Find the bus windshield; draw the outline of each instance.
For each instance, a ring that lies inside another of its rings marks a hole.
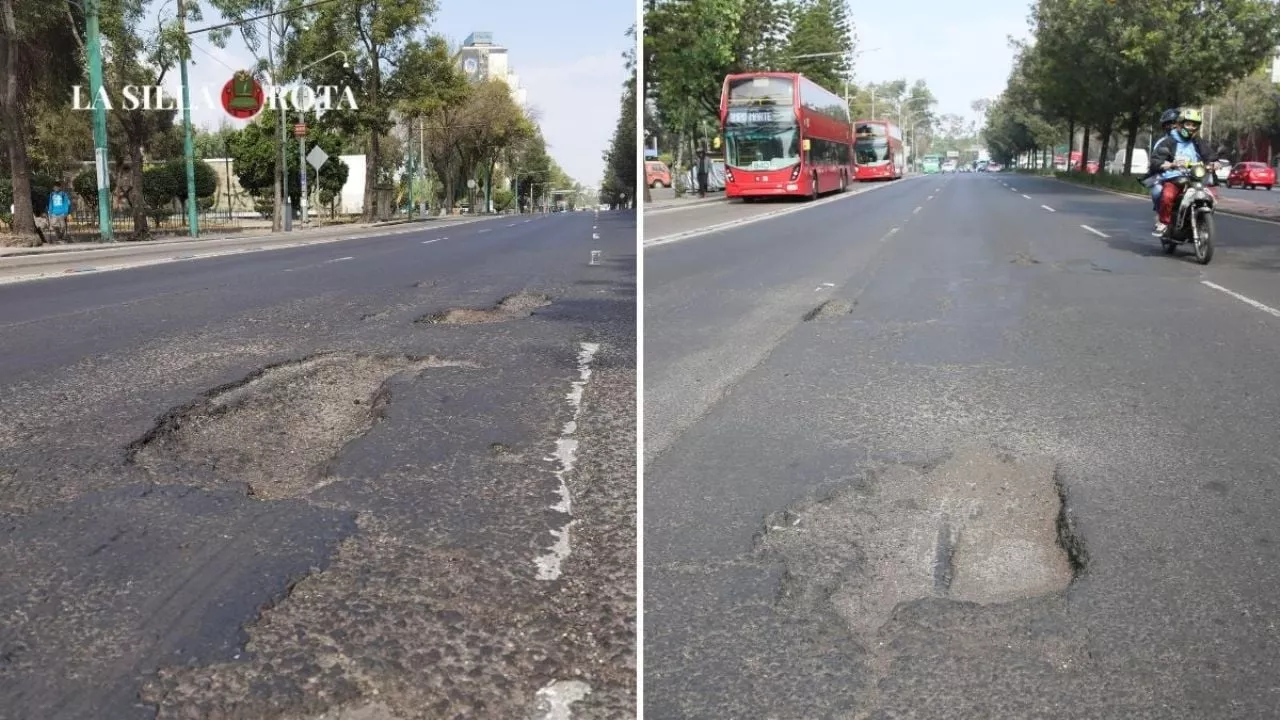
[[[731,167],[765,171],[781,169],[800,162],[800,136],[796,124],[769,123],[749,126],[727,126],[724,131],[725,139],[725,162]]]
[[[890,151],[888,141],[882,138],[873,139],[858,139],[855,143],[855,162],[864,165],[887,162],[889,158]]]

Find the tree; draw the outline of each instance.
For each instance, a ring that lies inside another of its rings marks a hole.
[[[792,9],[792,27],[787,39],[786,56],[783,60],[786,70],[801,73],[819,85],[835,92],[840,92],[853,71],[850,56],[854,48],[851,25],[844,0],[797,0]]]
[[[36,229],[34,208],[32,204],[32,168],[29,158],[30,139],[28,131],[29,111],[33,102],[56,93],[61,94],[79,77],[81,62],[68,62],[68,54],[74,46],[73,33],[60,12],[50,12],[45,4],[13,0],[0,0],[0,133],[4,138],[13,198],[14,212],[10,220],[10,234],[5,242],[21,245],[35,245],[41,241]],[[82,13],[72,8],[72,21],[83,24]]]
[[[621,102],[621,111],[610,147],[604,154],[606,168],[601,187],[602,201],[612,206],[617,206],[635,202],[637,176],[636,133],[637,69],[634,62],[634,50],[623,55],[631,75],[624,84]]]
[[[391,117],[400,100],[391,92],[399,84],[413,86],[413,80],[395,77],[402,62],[406,60],[405,73],[421,72],[423,51],[413,40],[436,12],[435,0],[347,0],[343,2],[322,4],[316,8],[311,28],[304,33],[304,47],[346,48],[353,54],[348,63],[356,86],[362,88],[361,102],[354,117],[365,137],[366,145],[366,169],[363,220],[375,220],[377,189],[385,178],[382,151],[385,137],[395,125]]]

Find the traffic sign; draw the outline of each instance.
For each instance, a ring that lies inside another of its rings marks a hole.
[[[295,137],[304,137],[307,133],[307,128],[306,124],[302,123],[298,123],[294,125],[294,133]]]
[[[306,158],[308,162],[315,170],[319,171],[321,166],[326,162],[329,156],[319,145],[315,145],[309,153]]]

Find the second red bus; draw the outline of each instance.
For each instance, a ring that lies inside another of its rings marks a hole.
[[[864,120],[854,122],[855,141],[854,146],[855,176],[858,181],[887,180],[900,179],[905,173],[905,154],[903,150],[903,138],[901,130],[896,124],[886,121]]]

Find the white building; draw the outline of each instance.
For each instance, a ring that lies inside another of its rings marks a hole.
[[[459,59],[462,69],[469,79],[474,82],[482,82],[490,80],[499,80],[504,82],[511,88],[511,97],[516,104],[522,107],[526,104],[526,90],[520,86],[519,77],[511,68],[507,48],[494,44],[491,32],[477,31],[467,36],[459,53]]]

